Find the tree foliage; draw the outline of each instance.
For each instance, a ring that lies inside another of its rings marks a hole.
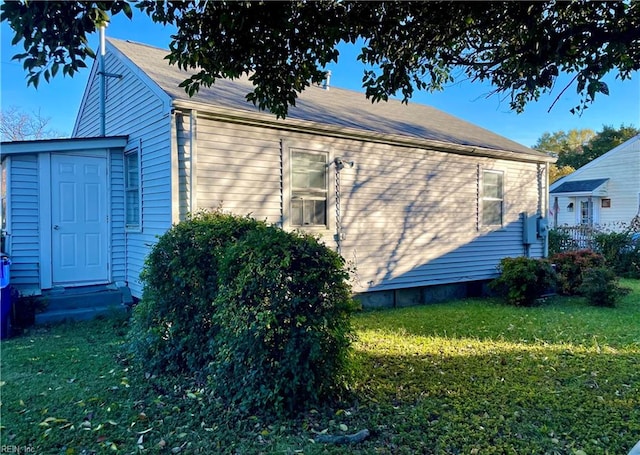
[[[576,170],[572,167],[567,165],[561,166],[555,164],[551,164],[549,170],[549,176],[550,184],[565,176],[570,174]]]
[[[12,106],[7,109],[0,112],[0,140],[5,141],[12,141],[33,140],[63,137],[65,134],[47,127],[51,118],[44,117],[38,112],[29,113],[14,106]]]
[[[640,66],[640,4],[633,2],[545,1],[535,2],[344,2],[336,0],[320,2],[302,1],[291,2],[163,1],[141,0],[134,5],[158,23],[175,25],[178,29],[170,44],[169,62],[195,73],[181,84],[190,95],[222,78],[235,78],[247,74],[255,86],[246,99],[280,116],[285,117],[301,91],[324,78],[326,65],[339,59],[337,45],[342,42],[364,42],[359,58],[364,65],[363,86],[372,101],[385,100],[398,93],[407,102],[415,90],[440,90],[457,75],[476,81],[489,81],[495,88],[495,93],[509,97],[512,109],[522,111],[527,103],[552,90],[560,73],[572,74],[573,78],[560,94],[573,85],[580,98],[573,111],[582,111],[599,93],[608,94],[608,88],[602,78],[614,70],[621,79],[628,79]],[[87,41],[87,35],[94,32],[97,25],[120,13],[133,16],[128,3],[123,1],[64,1],[32,2],[22,1],[2,3],[2,20],[8,22],[14,32],[13,45],[22,42],[25,51],[13,57],[24,62],[29,84],[37,85],[41,77],[48,80],[62,68],[63,74],[71,76],[86,65],[84,60],[95,55]]]
[[[618,129],[604,124],[602,130],[595,133],[589,129],[573,129],[567,132],[559,131],[553,133],[545,132],[537,141],[533,148],[541,151],[554,153],[558,155],[558,159],[552,172],[552,180],[559,178],[586,164],[640,133],[640,129],[630,126],[621,125]]]

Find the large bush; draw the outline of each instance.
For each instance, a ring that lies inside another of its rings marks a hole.
[[[235,242],[247,232],[266,225],[248,217],[237,217],[217,212],[204,212],[193,215],[189,219],[174,226],[162,236],[152,249],[147,259],[141,277],[144,287],[142,301],[134,308],[130,340],[130,345],[135,356],[142,360],[149,372],[175,374],[182,373],[206,376],[208,366],[216,349],[215,344],[217,328],[213,323],[214,308],[213,304],[218,292],[218,275],[222,253],[227,245]]]
[[[585,272],[590,269],[601,267],[605,266],[605,260],[603,256],[590,250],[580,250],[556,254],[550,257],[550,262],[555,265],[557,274],[558,288],[559,292],[566,295],[573,295],[580,294]]]
[[[310,403],[317,403],[338,386],[347,357],[352,335],[350,315],[354,308],[343,259],[311,236],[285,232],[278,228],[252,219],[217,213],[202,213],[176,225],[159,239],[148,258],[142,276],[144,287],[143,300],[135,307],[130,339],[132,351],[150,373],[194,377],[208,381],[219,397],[252,410],[259,408],[278,412],[296,409]]]
[[[591,305],[597,306],[614,307],[619,299],[631,290],[620,286],[617,277],[612,269],[604,267],[598,267],[587,270],[584,274],[581,292],[586,298]]]
[[[215,386],[220,394],[248,408],[269,408],[277,412],[292,411],[308,403],[317,403],[335,389],[344,370],[352,334],[350,315],[354,308],[342,258],[310,236],[296,233],[288,233],[274,227],[267,227],[251,232],[226,249],[220,273],[221,289],[214,303],[217,309],[214,319],[219,326],[219,357],[216,361]]]
[[[553,270],[549,263],[545,260],[523,257],[508,257],[502,259],[498,268],[501,275],[496,279],[491,282],[490,287],[505,297],[508,303],[517,306],[528,306],[533,305],[538,298],[544,293],[552,289],[555,283],[555,275]]]

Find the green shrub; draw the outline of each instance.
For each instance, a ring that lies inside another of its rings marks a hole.
[[[571,244],[572,240],[571,237],[567,231],[558,229],[550,229],[548,233],[549,255],[552,255],[563,252],[571,248]]]
[[[176,225],[161,237],[148,256],[141,278],[144,284],[143,299],[134,309],[128,343],[135,358],[144,363],[145,371],[175,378],[194,377],[201,381],[209,381],[219,397],[254,410],[258,408],[278,412],[298,409],[310,403],[317,403],[338,387],[348,354],[352,336],[350,316],[354,308],[343,259],[311,236],[286,232],[253,219],[217,213],[199,213]]]
[[[606,264],[603,256],[590,250],[578,250],[553,255],[550,259],[551,264],[555,264],[555,268],[557,275],[558,291],[563,294],[568,295],[573,295],[580,294],[584,275],[586,271],[593,268],[602,267]]]
[[[603,255],[608,266],[612,268],[617,275],[632,278],[636,278],[640,277],[640,243],[633,244],[632,239],[632,233],[628,231],[622,232],[603,232],[597,233],[594,237],[595,250]]]
[[[533,305],[538,298],[546,291],[553,287],[555,283],[555,275],[553,270],[548,262],[544,260],[522,257],[512,258],[508,257],[502,259],[498,268],[501,274],[497,279],[493,280],[490,284],[491,288],[495,290],[506,298],[507,302],[516,306],[528,306]]]
[[[630,289],[620,287],[616,275],[612,269],[604,267],[597,267],[585,271],[582,286],[582,293],[590,304],[596,306],[614,307],[619,299],[628,293]]]
[[[215,310],[213,304],[218,292],[218,275],[222,253],[227,245],[233,243],[247,232],[266,225],[247,217],[238,217],[217,212],[202,212],[174,226],[162,236],[152,249],[146,260],[141,277],[144,287],[142,300],[134,309],[129,339],[132,352],[145,366],[149,372],[175,374],[183,373],[205,377],[208,366],[216,352],[215,338],[218,328],[212,323]]]
[[[214,303],[216,307],[215,322],[220,328],[218,340],[220,356],[215,360],[214,384],[219,394],[248,409],[260,408],[280,413],[293,411],[306,405],[319,403],[340,385],[340,376],[345,370],[352,334],[350,316],[355,308],[347,281],[348,275],[341,257],[309,235],[285,232],[275,227],[260,227],[226,249],[220,272],[221,289]]]

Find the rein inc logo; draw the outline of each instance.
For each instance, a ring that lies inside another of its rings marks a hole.
[[[0,445],[0,453],[17,454],[36,454],[36,448],[32,446],[27,446],[5,445]]]

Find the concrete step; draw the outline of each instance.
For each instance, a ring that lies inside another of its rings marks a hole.
[[[100,306],[85,308],[70,308],[54,310],[49,310],[35,315],[35,324],[38,325],[49,324],[72,320],[74,321],[89,320],[101,316],[109,316],[121,313],[123,314],[127,312],[129,308],[119,303],[118,305]]]
[[[82,309],[98,307],[105,307],[122,304],[123,300],[123,294],[121,290],[116,287],[102,286],[88,286],[90,287],[70,288],[64,288],[54,289],[45,293],[40,297],[46,305],[46,311],[58,311],[74,309]]]
[[[46,291],[39,297],[45,304],[44,312],[36,314],[35,324],[47,324],[59,322],[66,320],[83,320],[92,319],[99,316],[106,316],[116,313],[127,312],[132,302],[132,298],[128,288],[118,288],[115,284],[67,288],[56,288]]]

